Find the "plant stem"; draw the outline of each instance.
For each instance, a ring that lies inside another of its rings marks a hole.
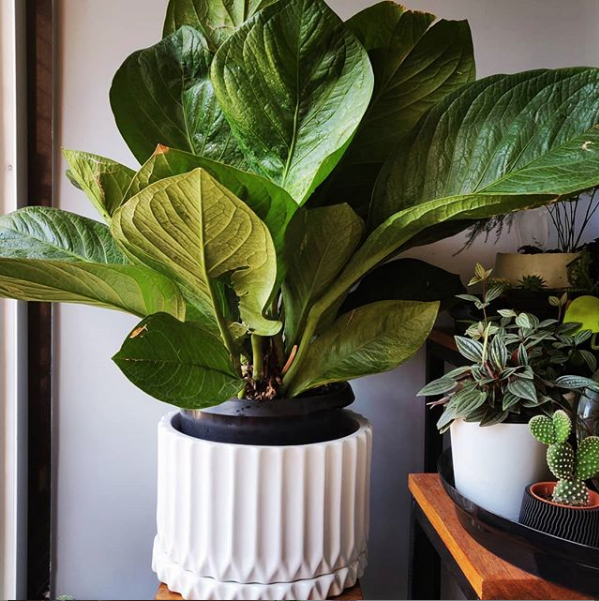
[[[253,358],[253,378],[256,383],[262,380],[264,376],[264,367],[263,344],[263,337],[255,334],[252,334],[251,338]]]
[[[241,376],[241,362],[232,337],[225,319],[218,307],[216,300],[216,295],[212,283],[210,283],[209,287],[216,319],[222,339],[231,357],[232,363],[235,370]]]

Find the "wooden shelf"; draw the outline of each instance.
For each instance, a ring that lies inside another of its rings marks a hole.
[[[362,601],[363,597],[359,581],[354,587],[345,591],[342,595],[330,598],[340,601]],[[171,592],[165,584],[161,584],[155,598],[157,600],[182,600],[183,598],[179,594]]]
[[[508,599],[581,600],[591,598],[554,584],[523,571],[502,560],[477,543],[466,531],[459,522],[454,504],[445,492],[437,474],[410,474],[409,479],[409,489],[416,502],[480,600]]]

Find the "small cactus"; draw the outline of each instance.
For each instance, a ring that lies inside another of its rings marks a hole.
[[[541,276],[537,275],[526,275],[521,278],[518,282],[518,286],[519,288],[533,292],[539,292],[543,290],[547,287],[547,283]]]
[[[530,430],[534,437],[542,443],[548,445],[547,456],[548,467],[558,480],[553,493],[554,502],[572,506],[587,506],[589,501],[588,490],[584,481],[599,474],[599,437],[592,436],[584,439],[579,445],[577,454],[567,441],[572,428],[572,424],[570,418],[564,410],[557,410],[551,419],[544,415],[539,415],[532,418],[529,424]]]

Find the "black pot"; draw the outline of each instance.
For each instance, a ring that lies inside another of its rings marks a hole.
[[[553,492],[555,483],[536,483],[527,487],[524,493],[519,520],[524,525],[557,537],[592,547],[599,547],[599,506],[584,508],[570,507],[554,503],[540,498],[531,491],[531,488],[548,496]]]
[[[182,410],[178,418],[173,421],[173,426],[187,435],[204,440],[235,444],[276,446],[310,444],[339,439],[354,433],[360,427],[350,412],[343,409],[354,401],[355,397],[349,383],[328,386],[325,390],[291,399],[278,399],[267,401],[259,401],[234,399],[204,410]]]

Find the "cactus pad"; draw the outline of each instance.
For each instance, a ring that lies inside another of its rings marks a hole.
[[[571,506],[578,506],[583,507],[588,505],[589,499],[588,490],[582,480],[560,480],[556,485],[553,494],[553,500],[557,503],[565,504]]]
[[[557,410],[553,416],[553,422],[555,433],[557,443],[563,443],[567,441],[570,435],[572,427],[572,423],[570,418],[566,412],[562,410]]]
[[[550,446],[547,451],[547,463],[552,473],[559,479],[572,479],[574,476],[576,463],[574,450],[569,443],[563,443]]]
[[[534,437],[542,443],[546,445],[551,445],[557,443],[556,438],[554,425],[552,419],[544,415],[537,415],[530,420],[529,424],[529,428]]]
[[[586,480],[594,477],[599,474],[599,437],[591,436],[586,438],[579,444],[577,453],[575,474],[577,479],[582,480]]]

